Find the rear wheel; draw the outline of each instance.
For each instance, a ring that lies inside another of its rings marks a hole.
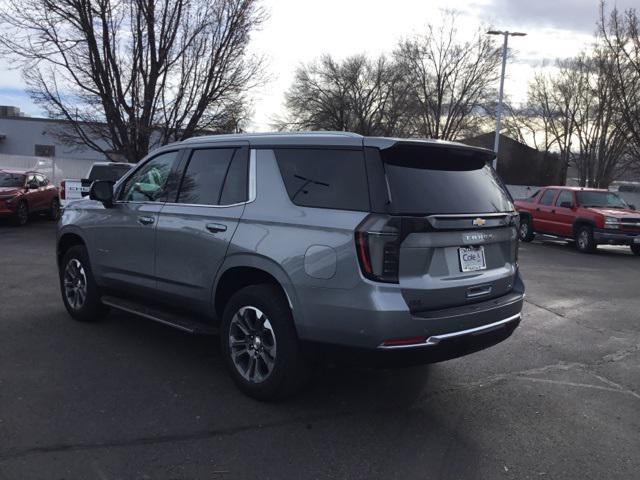
[[[86,248],[80,244],[71,248],[64,254],[59,272],[61,292],[64,304],[68,312],[74,319],[82,321],[94,321],[103,318],[110,309],[101,303],[99,290],[93,278]]]
[[[225,308],[222,320],[221,337],[221,347],[226,363],[237,386],[248,395],[261,400],[274,400],[283,398],[296,392],[304,385],[309,375],[309,365],[300,348],[290,308],[282,292],[275,285],[261,284],[244,288],[233,295]]]
[[[15,226],[23,226],[28,222],[29,218],[29,209],[26,201],[22,200],[18,205],[15,213],[14,222]]]
[[[590,253],[595,252],[597,248],[597,244],[595,241],[593,233],[593,228],[587,225],[579,226],[576,232],[576,248],[581,252],[586,253]]]
[[[638,245],[632,245],[630,246],[631,250],[635,256],[640,256],[640,244]]]
[[[526,242],[530,242],[534,239],[535,235],[532,227],[531,220],[528,216],[521,217],[519,232],[519,237],[521,241]]]

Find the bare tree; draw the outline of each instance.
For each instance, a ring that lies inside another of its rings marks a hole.
[[[576,128],[575,121],[578,98],[575,88],[577,80],[577,72],[571,65],[571,61],[557,61],[554,74],[537,73],[529,85],[527,101],[525,105],[517,109],[509,106],[505,126],[510,134],[520,141],[546,153],[558,153],[560,160],[564,163],[565,168],[569,165]]]
[[[438,139],[453,140],[478,133],[483,122],[483,115],[496,102],[495,86],[499,77],[499,68],[501,61],[500,51],[494,45],[492,39],[479,30],[468,41],[461,41],[456,26],[456,13],[449,13],[446,19],[438,27],[428,24],[426,33],[401,42],[396,53],[397,59],[402,65],[407,83],[411,86],[410,99],[410,125],[413,135]]]
[[[572,67],[577,73],[577,81],[573,86],[577,96],[577,106],[573,119],[578,145],[572,159],[578,169],[581,185],[605,188],[626,168],[628,159],[628,127],[624,118],[622,107],[614,92],[615,81],[613,75],[614,66],[609,54],[597,47],[595,51],[590,57],[584,55],[575,59]]]
[[[622,105],[615,94],[614,63],[610,54],[596,44],[593,51],[568,60],[558,61],[554,72],[550,74],[537,74],[531,83],[526,105],[512,114],[509,120],[511,131],[517,131],[517,136],[538,149],[548,152],[557,152],[565,165],[574,165],[578,171],[579,183],[583,186],[606,187],[628,167],[633,158],[629,154],[629,132],[622,111]]]
[[[21,67],[33,98],[53,118],[66,120],[70,128],[60,134],[68,143],[80,143],[100,152],[115,151],[133,162],[142,159],[152,146],[190,137],[206,130],[233,131],[239,128],[247,113],[245,93],[256,82],[260,61],[246,54],[250,35],[263,21],[264,13],[257,5],[257,0],[7,0],[0,12],[0,52],[8,55]]]
[[[382,56],[375,60],[370,60],[364,55],[356,55],[339,62],[327,54],[317,61],[307,65],[302,65],[297,69],[292,85],[285,95],[287,117],[277,123],[278,129],[351,131],[365,135],[389,135],[398,134],[398,129],[401,124],[400,119],[404,113],[406,85],[402,80],[401,74],[398,68]]]
[[[636,9],[632,9],[622,12],[614,8],[607,14],[606,2],[602,1],[600,10],[599,32],[612,60],[613,67],[612,71],[614,92],[620,103],[622,115],[630,131],[632,139],[632,146],[636,156],[640,158],[640,18]]]

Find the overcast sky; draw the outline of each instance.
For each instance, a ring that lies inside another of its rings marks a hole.
[[[283,94],[290,84],[296,66],[314,59],[324,53],[329,53],[338,58],[362,52],[374,55],[391,52],[400,38],[421,32],[428,22],[437,22],[443,9],[455,9],[460,13],[458,27],[461,32],[474,31],[482,23],[501,29],[527,32],[529,36],[512,39],[515,57],[507,68],[506,93],[516,101],[525,99],[528,80],[545,62],[550,63],[556,58],[572,56],[589,47],[597,21],[599,0],[324,0],[320,1],[300,0],[263,0],[270,17],[261,30],[253,35],[252,49],[267,58],[267,72],[272,80],[254,96],[254,120],[251,130],[269,130],[272,117],[282,113]],[[0,59],[0,105],[16,105],[31,115],[39,114],[24,92],[19,72],[9,71]],[[617,4],[619,8],[640,7],[640,0],[609,0],[609,5]]]

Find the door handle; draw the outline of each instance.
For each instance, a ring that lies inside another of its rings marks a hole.
[[[539,213],[540,209],[539,207],[535,209],[537,210],[535,211],[538,211]]]
[[[142,225],[150,225],[154,223],[155,221],[156,220],[152,217],[148,216],[140,216],[142,217],[138,217],[138,223],[140,223]]]
[[[209,232],[214,233],[224,232],[227,230],[227,226],[223,224],[211,223],[210,223],[206,225],[206,228]]]
[[[551,213],[556,213],[555,209],[553,209],[552,208]]]

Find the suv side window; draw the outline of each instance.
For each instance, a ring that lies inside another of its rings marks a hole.
[[[556,202],[556,206],[560,207],[563,203],[567,202],[573,205],[573,195],[571,191],[563,190],[565,191],[561,191]]]
[[[540,200],[540,204],[542,205],[546,205],[548,206],[553,204],[553,200],[557,192],[557,190],[550,189],[545,191],[541,199]]]
[[[210,149],[199,149],[192,152],[183,177],[178,196],[177,203],[204,205],[220,205],[223,185],[235,155],[238,149],[234,148],[212,148]]]
[[[289,196],[294,204],[301,206],[362,211],[368,211],[370,206],[366,172],[365,168],[363,150],[317,149],[283,149],[275,149],[276,159]]]
[[[160,154],[148,161],[129,177],[123,187],[119,196],[119,201],[133,201],[154,202],[161,201],[174,164],[179,152],[173,151]]]

